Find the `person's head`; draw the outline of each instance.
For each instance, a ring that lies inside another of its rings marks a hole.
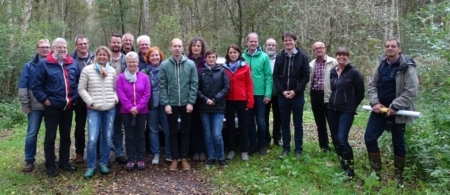
[[[77,52],[82,54],[86,54],[89,50],[89,41],[86,35],[80,34],[79,36],[78,34],[74,40],[74,41],[76,48]]]
[[[322,42],[317,42],[313,44],[313,47],[312,45],[314,55],[318,58],[323,58],[325,56],[326,52],[326,48],[324,43]]]
[[[177,58],[182,56],[183,50],[183,44],[182,40],[178,38],[174,38],[171,42],[170,46],[170,50],[172,54],[173,57]]]
[[[137,71],[138,71],[139,58],[137,53],[133,51],[131,51],[127,53],[125,57],[126,61],[126,65],[129,72],[133,73]]]
[[[266,53],[270,56],[274,56],[276,54],[277,46],[277,42],[272,38],[268,38],[270,39],[267,39],[264,45],[264,49]]]
[[[114,33],[110,36],[110,42],[109,47],[111,51],[115,53],[120,52],[122,45],[122,38],[120,34]]]
[[[66,59],[67,51],[67,41],[63,38],[57,37],[52,43],[52,50],[57,61],[58,60],[64,60]]]
[[[249,33],[246,39],[247,43],[247,46],[250,51],[254,51],[258,48],[259,40],[258,34],[254,32],[250,33]]]
[[[391,61],[394,60],[399,57],[399,56],[401,52],[401,43],[399,39],[395,37],[392,37],[385,40],[384,48],[384,51],[386,55]]]
[[[340,47],[336,50],[335,54],[336,56],[336,60],[337,60],[339,65],[344,65],[348,64],[348,61],[350,54],[349,50],[345,47]]]
[[[241,50],[237,45],[233,44],[232,44],[228,47],[227,52],[227,53],[225,57],[226,61],[227,64],[231,62],[236,62],[238,60],[243,60],[242,58],[242,54]]]
[[[97,48],[95,52],[95,61],[102,65],[106,65],[107,62],[110,62],[111,58],[111,51],[105,46],[101,46]]]
[[[50,43],[48,39],[41,39],[37,42],[36,49],[36,53],[42,58],[46,57],[47,55],[50,51]]]
[[[206,51],[205,55],[206,59],[206,63],[211,66],[214,66],[216,64],[217,58],[217,54],[216,52],[212,50],[207,50],[209,51]]]
[[[295,47],[297,42],[297,38],[295,34],[294,33],[290,31],[286,31],[282,36],[282,38],[285,50],[287,51],[291,51],[294,50]]]
[[[205,42],[202,38],[198,37],[195,37],[190,41],[189,45],[188,50],[188,56],[191,57],[200,57],[205,55],[206,50],[206,46]]]
[[[145,57],[147,63],[149,63],[153,66],[159,66],[162,60],[163,62],[164,58],[164,55],[162,51],[157,47],[151,47],[147,53]]]
[[[141,54],[145,56],[145,55],[148,51],[151,46],[150,37],[146,35],[142,35],[137,38],[137,43],[138,49]]]
[[[134,36],[130,33],[125,33],[122,37],[122,42],[123,48],[127,50],[131,50],[133,46],[134,38]]]

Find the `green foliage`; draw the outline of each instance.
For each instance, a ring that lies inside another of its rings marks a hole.
[[[19,99],[13,98],[15,99],[1,100],[0,101],[0,131],[8,128],[12,128],[15,125],[24,123],[26,119],[26,115],[22,112],[20,104],[18,100]]]

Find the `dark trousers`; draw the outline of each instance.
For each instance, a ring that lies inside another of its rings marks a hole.
[[[283,144],[283,150],[290,151],[291,135],[290,125],[291,113],[293,114],[294,133],[295,151],[297,153],[302,153],[303,149],[302,147],[303,143],[303,109],[305,100],[303,95],[299,96],[295,96],[291,99],[286,99],[283,95],[279,95],[279,100],[278,98],[280,109],[281,119],[282,127],[281,125],[282,130]]]
[[[247,120],[246,109],[247,101],[230,101],[226,100],[226,112],[225,116],[226,118],[226,122],[227,130],[226,128],[227,146],[230,151],[236,151],[236,140],[235,117],[237,113],[239,132],[240,130],[240,144],[241,152],[248,152],[248,137]]]
[[[85,130],[87,118],[87,114],[86,103],[80,98],[74,106],[75,118],[75,129],[74,133],[76,154],[80,155],[84,155],[85,141]]]
[[[406,149],[404,137],[405,129],[406,124],[401,124],[395,123],[395,116],[391,117],[386,117],[385,115],[372,112],[369,119],[364,137],[366,146],[369,153],[379,153],[380,151],[378,145],[378,140],[385,130],[385,126],[388,121],[392,123],[391,133],[392,135],[392,142],[394,151],[394,155],[400,157],[405,157],[406,153]]]
[[[271,137],[269,129],[269,121],[270,111],[272,107],[272,115],[273,119],[272,128],[272,132],[273,136],[274,144],[279,141],[281,140],[281,119],[279,111],[278,98],[278,96],[272,96],[272,97],[271,101],[267,104],[265,106],[265,121],[267,128],[265,140],[266,144],[269,143],[270,145],[270,139]]]
[[[68,109],[64,110],[55,108],[51,106],[44,106],[44,115],[45,129],[46,127],[44,142],[45,164],[46,168],[55,168],[55,142],[57,130],[59,125],[60,144],[59,149],[59,166],[62,167],[66,166],[69,163],[70,149],[71,142],[70,137],[70,133],[72,121],[72,117],[73,113],[72,109]]]
[[[330,130],[335,140],[333,140],[333,143],[336,151],[339,156],[343,156],[344,152],[351,153],[349,152],[353,150],[352,149],[348,141],[349,132],[351,128],[352,124],[354,120],[354,113],[352,112],[335,111],[335,110],[328,109],[328,115]]]
[[[248,109],[247,112],[248,115],[247,118],[248,133],[250,146],[252,149],[256,149],[265,147],[265,139],[267,127],[264,116],[265,114],[265,109],[264,96],[262,95],[255,95],[254,98],[254,105],[253,109]]]
[[[311,102],[311,106],[315,121],[317,128],[319,147],[326,150],[329,150],[329,143],[327,127],[327,110],[328,103],[324,103],[324,91],[320,91],[312,90],[310,92]]]
[[[190,142],[192,149],[193,154],[197,153],[205,153],[206,151],[206,147],[205,140],[204,131],[200,114],[198,107],[195,107],[192,113],[192,122],[190,132]]]
[[[167,115],[169,126],[170,140],[170,144],[172,159],[175,160],[180,158],[188,158],[189,150],[189,134],[191,123],[192,113],[186,113],[186,106],[171,106],[172,110],[172,114]],[[180,117],[181,123],[181,141],[180,152],[179,154],[178,141],[178,117]]]
[[[125,131],[125,145],[127,157],[129,162],[136,162],[144,160],[145,146],[145,134],[147,114],[139,114],[134,117],[130,114],[121,113],[122,121]],[[132,121],[135,117],[135,125],[136,126],[132,127]]]

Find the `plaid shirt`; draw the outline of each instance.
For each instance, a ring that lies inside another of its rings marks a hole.
[[[323,91],[324,89],[323,82],[324,84],[324,78],[323,80],[325,64],[326,60],[326,55],[323,60],[324,61],[319,62],[319,60],[316,60],[315,64],[314,73],[312,86],[312,90]]]

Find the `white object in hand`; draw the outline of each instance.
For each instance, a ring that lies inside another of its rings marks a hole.
[[[422,113],[421,112],[405,110],[399,110],[394,114],[398,115],[414,117],[418,117],[418,118],[422,117]],[[362,109],[368,111],[372,111],[372,107],[368,105],[364,105],[363,104]]]

